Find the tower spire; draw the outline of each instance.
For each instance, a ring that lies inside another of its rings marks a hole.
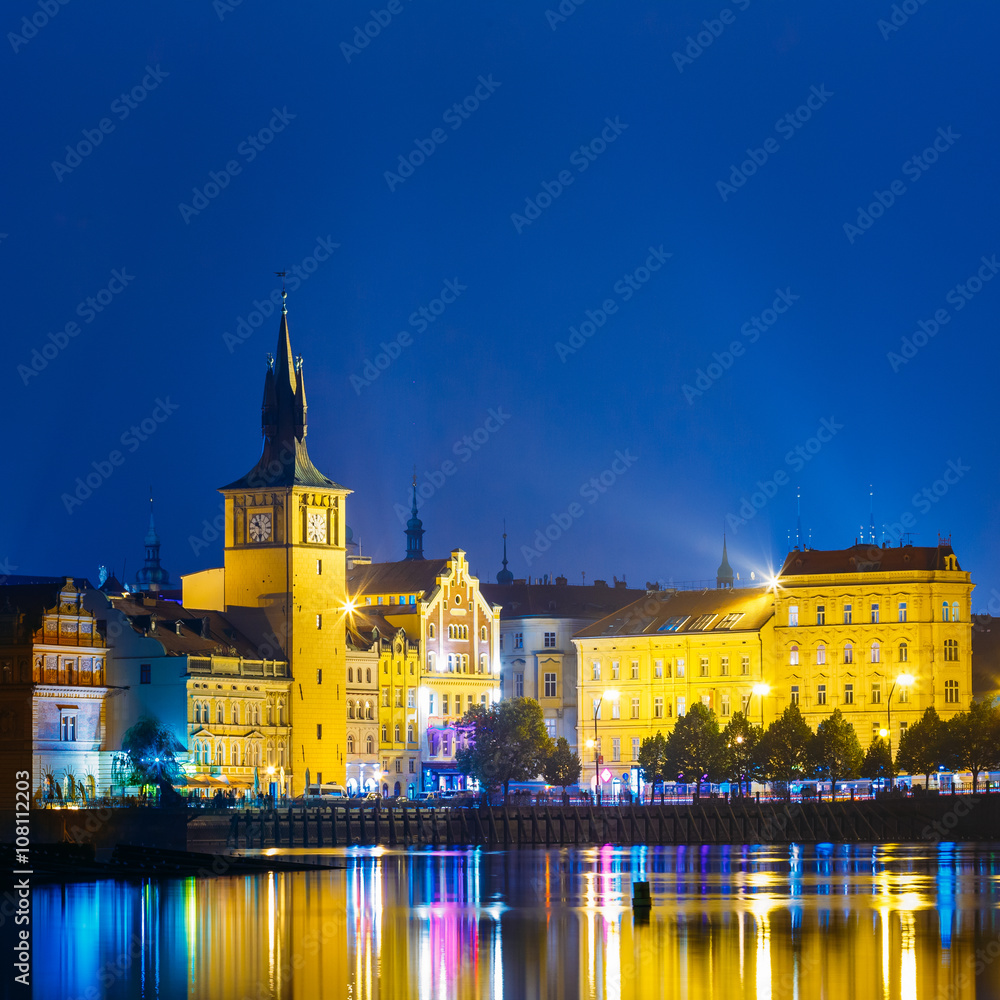
[[[503,569],[497,573],[497,583],[506,585],[513,583],[513,573],[508,569],[506,524],[504,518],[503,547],[503,559],[502,561]]]
[[[734,583],[734,572],[728,560],[727,551],[726,536],[724,531],[724,540],[722,560],[717,572],[717,589],[728,589],[733,587]]]
[[[407,523],[407,528],[405,534],[407,539],[406,560],[424,560],[422,545],[422,539],[424,532],[421,521],[418,515],[417,498],[417,485],[416,466],[414,472],[412,482],[412,501],[411,516]]]
[[[160,539],[156,529],[153,508],[153,490],[150,486],[149,527],[144,539],[145,557],[144,566],[136,573],[136,587],[141,592],[157,592],[170,586],[169,573],[160,565]]]

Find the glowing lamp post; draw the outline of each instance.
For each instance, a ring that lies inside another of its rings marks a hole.
[[[760,701],[761,724],[762,730],[764,723],[764,697],[770,693],[771,687],[767,684],[762,682],[752,686],[752,694],[758,696]]]
[[[605,700],[613,701],[619,699],[619,692],[613,689],[609,689],[604,691],[601,697],[597,701],[594,707],[594,737],[593,741],[588,740],[586,744],[588,748],[593,747],[595,767],[595,782],[599,805],[602,804],[602,788],[600,770],[601,760],[597,750],[598,731],[597,726],[601,704]]]
[[[891,704],[892,696],[897,685],[904,689],[908,688],[915,683],[915,679],[913,675],[908,673],[904,673],[897,676],[889,691],[887,699],[887,731],[883,731],[888,739],[888,747],[890,759],[890,790],[893,786],[894,776],[894,764],[892,756]]]

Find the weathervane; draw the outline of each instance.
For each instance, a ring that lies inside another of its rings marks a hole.
[[[282,280],[282,311],[283,315],[287,314],[287,306],[286,302],[287,298],[287,293],[284,280],[287,274],[287,271],[283,270],[281,271],[274,272],[276,276],[280,277]]]

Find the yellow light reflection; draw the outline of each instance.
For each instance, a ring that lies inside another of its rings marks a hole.
[[[881,936],[883,996],[883,1000],[889,1000],[890,978],[890,938],[889,917],[890,911],[888,907],[880,907],[878,911],[881,928]]]
[[[276,904],[275,897],[274,872],[268,872],[268,966],[269,984],[272,990],[276,987],[275,974],[275,910]]]
[[[771,952],[769,911],[777,905],[774,900],[765,896],[754,899],[751,909],[757,926],[756,957],[755,961],[756,983],[756,1000],[771,1000]]]
[[[900,965],[900,1000],[916,1000],[917,995],[916,955],[915,944],[915,924],[912,912],[900,912],[900,917],[902,928]]]

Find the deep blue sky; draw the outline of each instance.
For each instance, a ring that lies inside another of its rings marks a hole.
[[[679,71],[675,55],[725,8],[716,3],[584,3],[553,31],[543,2],[476,5],[397,0],[399,11],[363,50],[343,55],[373,4],[198,3],[66,5],[25,44],[8,38],[0,63],[8,106],[0,230],[9,332],[4,391],[10,440],[0,559],[20,573],[96,574],[98,563],[139,568],[150,484],[155,490],[165,566],[175,575],[222,563],[221,543],[192,546],[220,505],[215,489],[247,472],[260,452],[259,408],[266,353],[274,348],[277,316],[231,350],[224,338],[323,237],[340,245],[288,299],[293,349],[306,359],[310,452],[320,470],[351,489],[347,519],[375,560],[400,559],[405,543],[395,504],[408,504],[412,465],[424,481],[450,459],[457,468],[422,506],[428,556],[466,548],[475,573],[491,580],[498,569],[504,517],[514,575],[626,576],[630,584],[714,578],[726,518],[779,470],[788,476],[754,518],[729,524],[729,557],[742,576],[783,560],[801,485],[803,524],[815,548],[849,546],[869,519],[869,483],[874,484],[877,531],[910,513],[915,544],[934,544],[947,533],[977,586],[976,609],[999,587],[996,373],[1000,280],[989,282],[959,311],[947,296],[999,251],[995,63],[1000,11],[992,3],[926,4],[884,39],[892,4],[733,3],[717,37]],[[86,501],[67,512],[64,495],[117,448],[125,459]],[[447,139],[393,191],[384,175],[438,128]],[[565,170],[573,182],[520,233],[511,217]],[[898,180],[906,189],[853,243],[843,226]],[[466,290],[422,333],[407,318],[454,280]],[[941,308],[949,321],[905,364],[887,357]],[[113,269],[135,278],[88,324],[76,306],[108,285]],[[573,355],[556,349],[608,298],[618,309]],[[350,381],[402,330],[413,338],[368,387]],[[179,210],[233,159],[241,170],[195,217]],[[80,330],[36,377],[18,370],[74,319]],[[685,390],[735,340],[746,349],[698,398]],[[69,172],[52,167],[105,118],[114,129]],[[660,248],[671,257],[626,301],[619,281]],[[155,410],[159,398],[177,408],[132,452],[120,439]],[[797,298],[755,342],[740,329],[771,306],[779,289]],[[769,141],[769,160],[723,199],[718,183]],[[606,493],[580,492],[620,451],[632,462]],[[493,408],[505,419],[477,452],[455,454],[455,443],[483,426]],[[246,138],[269,125],[276,108],[294,116],[250,162]],[[573,524],[537,559],[523,553],[555,515]],[[480,76],[498,85],[466,120],[444,113],[475,91]],[[592,162],[573,152],[602,134],[607,119],[625,126]],[[838,430],[806,464],[793,458],[827,419]],[[933,504],[914,496],[938,482],[951,463],[963,470]],[[133,110],[113,102],[144,80],[157,84]],[[27,0],[4,15],[5,33],[39,9]],[[779,124],[812,96],[815,107],[800,129]],[[941,136],[935,164],[911,162]]]

